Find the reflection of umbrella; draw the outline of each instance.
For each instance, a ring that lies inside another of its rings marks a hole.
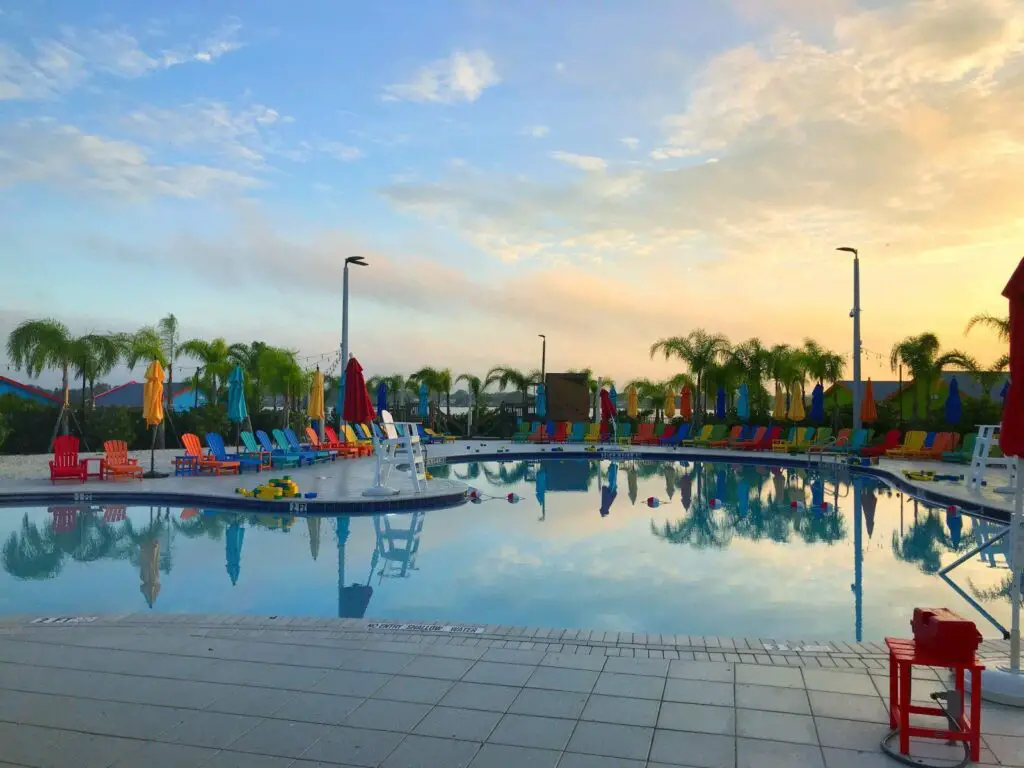
[[[159,574],[159,558],[160,546],[158,538],[145,540],[140,546],[140,573],[141,583],[140,590],[151,609],[160,591]]]
[[[603,517],[607,516],[610,512],[611,507],[617,495],[617,463],[613,462],[609,465],[608,478],[608,484],[601,487],[601,498],[600,515]]]
[[[226,569],[233,586],[237,583],[240,573],[241,556],[245,530],[238,522],[232,522],[225,534],[226,565]]]
[[[811,408],[809,416],[809,421],[818,422],[824,421],[825,417],[824,410],[824,392],[822,384],[820,382],[814,386],[812,393],[811,404]]]
[[[387,386],[386,382],[382,381],[378,384],[376,396],[376,406],[378,412],[386,410],[388,409],[387,400]]]
[[[666,492],[670,500],[673,498],[676,487],[676,473],[674,464],[668,463],[663,468],[666,486]]]
[[[715,417],[722,420],[726,414],[726,391],[724,387],[719,386],[716,394]]]
[[[877,499],[874,487],[862,491],[862,504],[865,527],[869,539],[872,537],[875,519]]]
[[[749,510],[750,494],[749,484],[746,479],[741,478],[737,485],[737,509],[740,516],[746,516]]]
[[[786,402],[781,385],[777,382],[776,384],[774,409],[773,410],[775,419],[781,421],[786,418]]]
[[[736,408],[739,419],[745,422],[750,419],[750,406],[749,389],[747,383],[745,381],[740,385]]]
[[[727,484],[727,472],[723,469],[721,469],[716,472],[716,497],[720,503],[725,501],[728,493]]]
[[[960,544],[963,525],[963,516],[957,513],[947,510],[946,515],[946,521],[950,534],[950,538],[953,549],[959,548]]]
[[[638,474],[635,466],[630,466],[627,470],[627,476],[628,494],[631,502],[634,506],[638,495]]]
[[[429,407],[428,397],[429,395],[426,383],[420,383],[419,390],[418,414],[420,418],[425,419],[428,417]]]
[[[630,386],[627,390],[627,407],[626,405],[627,415],[631,418],[636,418],[638,413],[638,394],[635,386]]]
[[[679,481],[679,485],[681,493],[681,502],[684,509],[688,511],[692,501],[692,487],[693,479],[689,474],[685,474]]]
[[[143,415],[147,425],[153,428],[153,434],[151,444],[151,467],[149,477],[163,477],[167,475],[155,472],[155,444],[157,426],[164,420],[163,397],[163,382],[164,372],[159,361],[155,359],[148,367],[145,374],[145,382],[143,394]]]
[[[309,418],[315,422],[314,428],[318,433],[321,432],[325,417],[324,386],[324,375],[318,368],[314,374],[312,379],[307,414]]]
[[[861,421],[866,424],[877,420],[877,410],[874,398],[872,380],[869,378],[864,390],[863,399],[861,405]]]
[[[542,465],[537,472],[535,482],[535,492],[537,500],[543,511],[545,508],[545,503],[547,480],[547,469]]]
[[[790,420],[796,422],[802,421],[806,416],[802,395],[798,383],[794,383],[793,388],[793,392],[787,416]]]
[[[243,423],[248,416],[246,403],[244,395],[244,371],[240,365],[236,365],[228,378],[228,417],[229,421],[239,424]]]
[[[306,518],[309,535],[309,540],[310,554],[315,561],[318,557],[320,545],[320,536],[321,518],[317,515],[311,515]]]
[[[680,403],[680,416],[687,421],[691,420],[693,415],[692,406],[692,393],[689,386],[684,386],[681,392]]]
[[[669,390],[666,393],[663,405],[664,414],[666,419],[672,419],[675,415],[675,395],[673,391]]]
[[[345,373],[345,383],[343,413],[342,418],[345,422],[361,424],[371,422],[376,416],[367,391],[363,375],[363,370],[357,359],[353,355],[348,362]]]
[[[536,388],[535,405],[535,410],[538,417],[544,418],[547,414],[547,407],[546,388],[544,384],[537,384]]]
[[[958,381],[954,375],[950,382],[947,398],[945,404],[945,417],[947,422],[951,424],[955,424],[959,423],[962,417],[962,404],[960,396]]]

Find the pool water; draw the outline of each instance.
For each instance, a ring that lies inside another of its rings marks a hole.
[[[907,635],[914,606],[947,606],[975,620],[985,636],[1000,636],[994,622],[1009,623],[1009,575],[1002,543],[956,568],[947,584],[937,571],[998,531],[998,526],[916,502],[876,480],[835,468],[814,471],[763,466],[651,461],[566,460],[468,463],[431,468],[434,475],[466,480],[485,497],[485,501],[444,510],[353,518],[257,515],[192,508],[92,505],[0,508],[0,613],[50,616],[142,611],[355,617],[483,623],[785,639],[877,640],[885,635]]]

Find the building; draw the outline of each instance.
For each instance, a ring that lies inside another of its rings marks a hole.
[[[19,382],[4,376],[0,376],[0,397],[11,395],[45,406],[60,406],[61,400],[58,396],[37,387]]]
[[[143,400],[144,384],[133,380],[96,395],[94,399],[94,407],[106,407],[110,406],[138,408],[143,408]],[[197,405],[206,405],[206,396],[201,392],[197,392],[190,383],[173,383],[172,390],[172,408],[174,412],[187,412]]]
[[[933,400],[941,405],[945,402],[951,380],[956,377],[962,397],[983,398],[987,394],[990,399],[997,402],[1001,400],[1002,391],[1008,379],[1008,374],[1003,374],[988,393],[984,392],[977,380],[966,371],[944,371],[932,395]],[[902,396],[904,409],[908,413],[913,411],[915,399],[921,396],[913,380],[902,382],[902,389],[899,381],[895,380],[872,381],[873,392],[876,402],[882,402]],[[853,398],[853,381],[841,381],[826,390],[825,401],[827,406],[831,406],[837,396],[840,407],[851,406]]]

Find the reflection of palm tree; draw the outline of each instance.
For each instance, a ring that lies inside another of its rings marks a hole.
[[[191,539],[205,536],[215,541],[221,540],[224,534],[225,522],[225,515],[205,512],[182,522],[172,518],[171,523],[176,533]]]
[[[514,462],[504,462],[500,463],[496,472],[485,464],[482,467],[483,473],[490,484],[497,487],[514,485],[522,483],[526,480],[530,467],[529,462],[519,461]]]
[[[941,567],[941,547],[952,550],[952,544],[946,534],[943,524],[933,510],[929,510],[924,520],[917,520],[909,526],[907,533],[901,538],[898,532],[894,531],[892,537],[892,549],[895,556],[902,561],[910,563],[918,563],[919,567],[924,573],[933,574],[938,572]]]
[[[651,520],[651,532],[656,537],[672,543],[689,545],[697,549],[704,549],[708,548],[723,549],[727,547],[732,539],[733,529],[728,520],[716,514],[704,500],[698,499],[690,513],[675,523],[666,522],[660,528]]]
[[[1009,572],[998,587],[988,588],[980,588],[975,586],[972,580],[968,579],[969,589],[976,599],[988,602],[993,601],[1004,600],[1009,601],[1011,598],[1011,592],[1013,584],[1013,573]]]
[[[479,462],[469,462],[466,466],[466,473],[459,473],[456,469],[455,474],[456,478],[460,480],[475,480],[479,478],[481,471],[481,466]]]
[[[36,524],[30,521],[28,515],[24,514],[19,532],[12,532],[5,543],[3,550],[4,569],[16,578],[25,580],[30,579],[52,579],[61,571],[65,555],[56,545],[51,529],[48,527],[41,532]]]

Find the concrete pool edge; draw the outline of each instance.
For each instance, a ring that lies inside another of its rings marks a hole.
[[[382,641],[409,645],[489,647],[525,652],[602,655],[654,659],[684,659],[770,665],[823,667],[836,670],[867,672],[886,668],[888,653],[881,640],[858,642],[815,639],[807,640],[706,636],[469,623],[444,620],[434,622],[405,620],[320,618],[295,616],[213,615],[178,613],[120,613],[61,616],[16,615],[0,617],[0,638],[40,629],[96,631],[142,628],[174,628],[187,630],[190,635],[229,638],[233,633],[257,635],[268,643],[279,632],[279,642],[314,644],[317,638],[378,644]],[[980,659],[1004,658],[1008,651],[1008,640],[986,637],[977,651]]]
[[[796,455],[731,451],[727,449],[672,449],[650,446],[617,447],[602,445],[595,448],[574,444],[540,446],[490,440],[462,440],[428,447],[427,467],[483,461],[532,461],[561,459],[699,461],[806,468],[842,466],[858,474],[876,477],[924,502],[939,505],[956,505],[969,514],[1005,523],[1010,519],[1010,501],[1000,508],[979,495],[966,498],[945,492],[940,488],[908,480],[900,475],[897,467],[845,465],[835,461],[818,464],[810,460],[807,454]],[[465,503],[468,484],[455,480],[434,481],[440,486],[425,494],[411,494],[405,490],[398,496],[378,499],[359,497],[265,501],[234,494],[233,490],[211,493],[172,489],[138,489],[110,483],[35,487],[26,482],[19,483],[22,487],[0,492],[0,506],[22,506],[38,503],[66,504],[87,503],[129,503],[212,507],[252,512],[294,514],[361,515],[454,507]],[[217,478],[227,489],[238,478]],[[918,468],[910,463],[904,468]]]

